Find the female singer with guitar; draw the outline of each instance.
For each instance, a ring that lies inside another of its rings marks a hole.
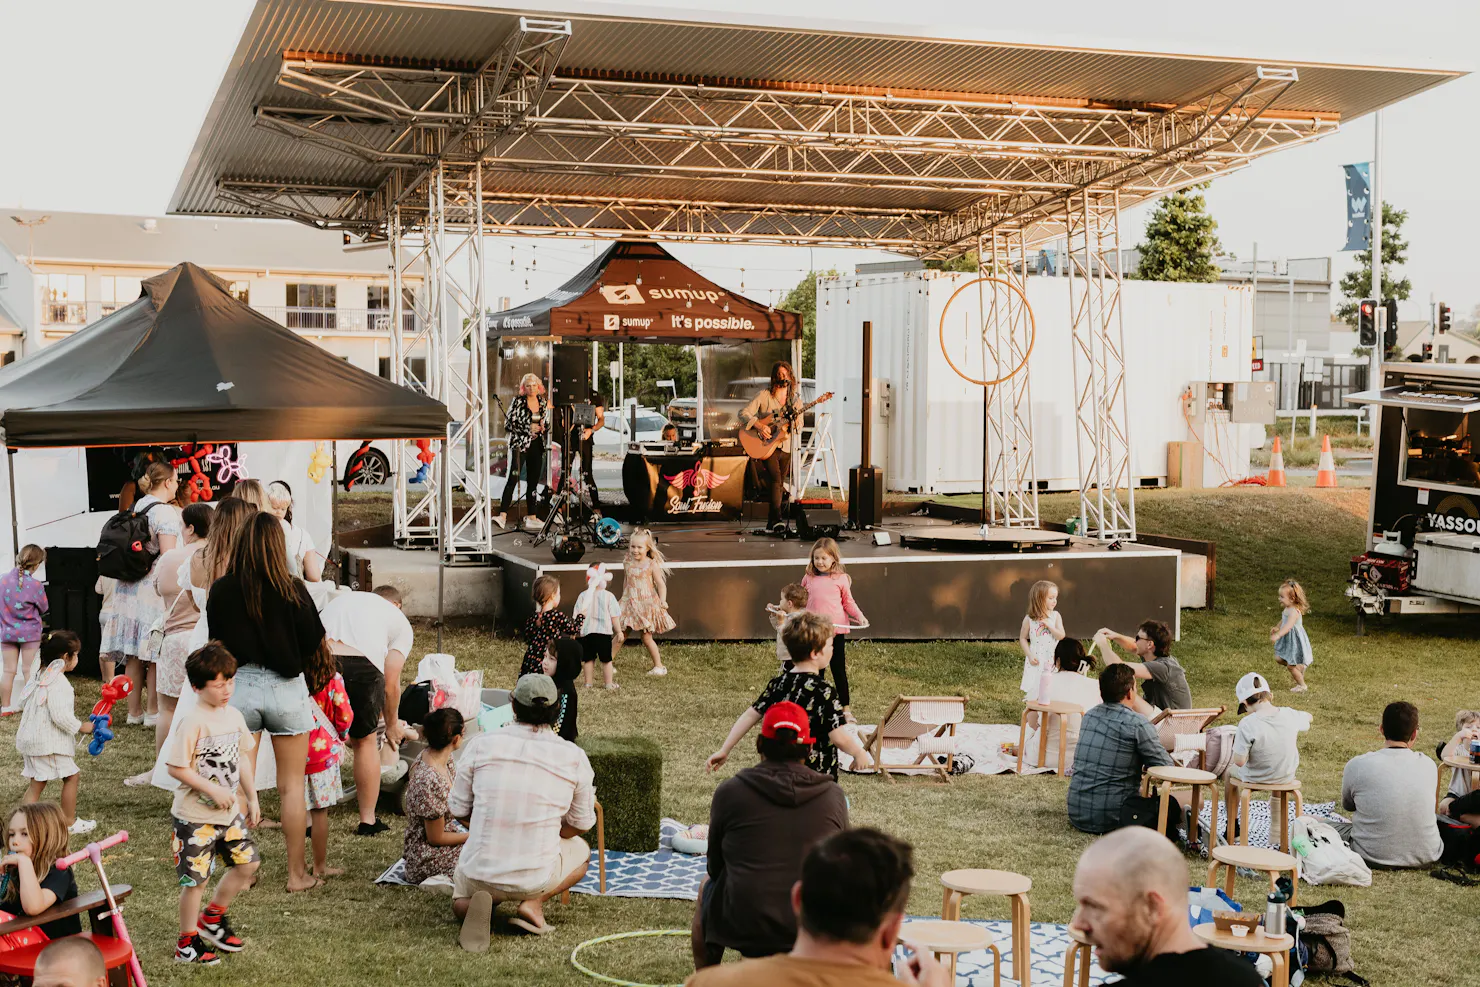
[[[743,433],[748,432],[769,444],[775,430],[782,427],[778,413],[795,413],[801,408],[793,370],[789,362],[777,361],[771,369],[769,387],[755,396],[739,415]],[[782,525],[781,510],[783,484],[789,476],[796,438],[793,434],[782,438],[766,456],[754,456],[769,492],[768,530]]]

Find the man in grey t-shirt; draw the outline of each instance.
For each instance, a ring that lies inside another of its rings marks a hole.
[[[1109,648],[1102,648],[1101,653],[1107,664],[1125,663],[1142,682],[1143,700],[1138,700],[1135,706],[1137,712],[1150,718],[1162,709],[1192,709],[1192,701],[1184,670],[1170,652],[1173,637],[1170,628],[1162,621],[1148,620],[1140,625],[1134,638],[1105,628],[1098,634],[1140,657],[1140,662],[1124,661]]]
[[[1357,756],[1347,763],[1343,773],[1342,804],[1352,814],[1351,823],[1336,827],[1343,837],[1349,839],[1351,848],[1372,866],[1399,868],[1428,866],[1439,859],[1444,848],[1432,806],[1438,782],[1438,768],[1430,758],[1414,749],[1420,717],[1414,704],[1394,701],[1384,709],[1381,732],[1385,742],[1384,748]]]

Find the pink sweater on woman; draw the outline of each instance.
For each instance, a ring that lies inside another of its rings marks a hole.
[[[848,633],[846,625],[863,623],[867,620],[857,606],[851,592],[851,579],[845,574],[815,575],[808,573],[802,578],[802,584],[808,591],[808,601],[806,609],[830,619],[835,625],[835,633]]]

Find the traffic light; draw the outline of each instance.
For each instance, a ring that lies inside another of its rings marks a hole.
[[[1360,346],[1375,346],[1377,342],[1375,319],[1376,311],[1376,301],[1372,299],[1364,299],[1359,302],[1359,318],[1358,325]]]
[[[1398,334],[1398,301],[1394,298],[1388,298],[1384,303],[1386,314],[1386,324],[1384,334],[1384,346],[1388,351],[1397,346]]]
[[[1448,332],[1451,327],[1451,309],[1446,303],[1439,303],[1437,307],[1437,332],[1441,334]]]
[[[1422,344],[1422,356],[1423,362],[1433,362],[1433,358],[1434,348],[1432,343],[1427,342]]]

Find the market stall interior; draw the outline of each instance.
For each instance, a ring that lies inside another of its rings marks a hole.
[[[597,344],[641,345],[664,344],[692,347],[697,367],[697,422],[695,432],[666,441],[625,443],[622,482],[633,522],[699,517],[740,517],[749,461],[738,440],[733,400],[726,400],[733,382],[766,377],[777,360],[800,366],[801,317],[755,301],[712,282],[678,260],[655,241],[617,241],[562,286],[531,302],[488,317],[487,336],[497,352],[494,394],[511,402],[524,375],[533,373],[544,381],[556,424],[552,438],[561,454],[550,456],[549,474],[571,458],[571,409],[587,403],[592,391],[602,389]],[[546,475],[552,489],[560,480]]]

